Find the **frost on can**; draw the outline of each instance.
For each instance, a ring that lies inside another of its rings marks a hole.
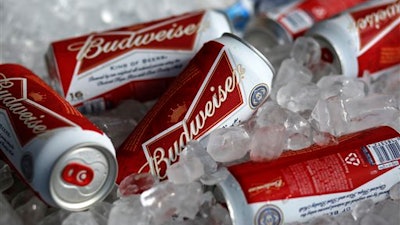
[[[399,67],[400,63],[400,1],[373,1],[364,4],[338,16],[316,24],[306,35],[314,37],[321,45],[323,52],[323,60],[331,63],[344,75],[354,77],[361,77],[366,72],[377,77],[393,70]]]
[[[114,148],[109,138],[72,106],[61,97],[37,76],[22,66],[11,64],[2,64],[0,70],[0,154],[18,173],[23,180],[49,205],[73,211],[82,210],[105,198],[114,186],[117,173],[117,166]]]
[[[221,37],[206,43],[199,51],[170,87],[144,117],[117,151],[117,159],[120,171],[118,177],[117,182],[132,173],[139,173],[150,172],[161,179],[166,178],[166,168],[178,160],[180,152],[187,143],[192,140],[203,140],[214,128],[233,126],[249,118],[258,107],[269,95],[273,76],[275,72],[268,60],[255,49],[236,36],[226,33]]]
[[[400,134],[395,130],[389,127],[378,127],[341,137],[338,144],[327,146],[314,146],[298,151],[287,151],[277,160],[265,163],[248,162],[232,166],[228,168],[231,174],[228,178],[219,184],[215,190],[216,196],[227,204],[234,225],[248,224],[261,225],[267,221],[272,225],[279,225],[292,222],[305,222],[315,217],[327,214],[333,216],[352,210],[357,202],[367,199],[371,199],[377,202],[388,198],[390,188],[400,181]]]
[[[293,1],[289,1],[274,8],[263,11],[258,11],[253,19],[249,24],[244,34],[244,39],[248,41],[256,47],[260,49],[270,49],[278,45],[289,44],[296,38],[302,35],[317,22],[324,20],[333,16],[356,5],[366,1],[367,0],[345,0],[341,1],[331,0],[297,0]]]
[[[93,33],[79,37],[53,42],[47,53],[47,62],[49,71],[59,91],[73,106],[78,107],[83,112],[88,112],[100,110],[116,104],[121,100],[127,98],[133,98],[140,101],[152,100],[159,97],[205,42],[219,37],[225,32],[231,32],[231,26],[225,14],[211,10],[188,13],[181,15],[97,33]]]

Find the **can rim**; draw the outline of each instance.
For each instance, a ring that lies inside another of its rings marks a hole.
[[[293,38],[287,30],[279,23],[277,21],[266,16],[261,16],[254,18],[250,25],[248,27],[245,31],[244,35],[244,39],[250,34],[256,32],[262,32],[273,38],[277,45],[281,45],[288,44],[293,42]],[[274,47],[272,46],[267,46],[270,47]]]
[[[80,144],[72,147],[61,155],[58,160],[54,164],[54,168],[53,166],[49,182],[50,184],[50,194],[52,197],[52,199],[57,206],[64,209],[72,211],[79,211],[84,210],[88,208],[95,203],[104,199],[105,199],[113,188],[114,187],[117,175],[117,163],[115,158],[111,152],[105,147],[94,143],[87,143],[83,144]],[[57,193],[54,188],[53,182],[60,179],[60,169],[63,169],[64,165],[59,162],[62,162],[73,152],[85,150],[93,150],[97,151],[103,155],[106,160],[108,167],[106,178],[94,193],[90,194],[88,199],[80,202],[68,202],[59,197]]]
[[[276,72],[276,70],[272,64],[267,58],[265,55],[260,52],[260,51],[247,41],[243,39],[232,33],[225,32],[222,36],[225,36],[233,38],[238,41],[239,41],[244,44],[244,45],[250,49],[257,55],[269,66],[272,71],[273,74],[277,73]]]

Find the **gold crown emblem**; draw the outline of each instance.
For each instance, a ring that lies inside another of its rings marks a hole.
[[[46,96],[45,95],[40,93],[41,92],[30,92],[28,95],[30,98],[36,102],[38,102],[42,101],[46,99]]]
[[[170,123],[174,123],[178,122],[181,117],[181,116],[185,114],[187,110],[187,107],[185,103],[181,104],[177,104],[175,108],[170,108],[171,112],[169,116],[168,115]]]

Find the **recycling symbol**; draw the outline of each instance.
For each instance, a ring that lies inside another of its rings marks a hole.
[[[356,154],[354,153],[349,153],[349,154],[345,159],[346,164],[354,165],[355,166],[359,166],[360,164],[360,160]]]

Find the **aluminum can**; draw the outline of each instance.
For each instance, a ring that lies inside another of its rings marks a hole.
[[[267,224],[274,225],[280,225],[293,222],[305,222],[320,215],[338,215],[352,210],[357,203],[363,200],[372,199],[375,203],[389,197],[389,191],[392,186],[400,181],[400,136],[399,132],[389,127],[378,127],[344,136],[339,139],[339,143],[328,146],[314,146],[298,151],[287,151],[276,160],[269,162],[247,162],[229,167],[230,176],[225,180],[212,189],[218,201],[225,202],[228,208],[234,225],[248,224],[257,225]]]
[[[41,199],[51,206],[57,207],[72,211],[82,210],[105,198],[114,186],[117,173],[117,165],[114,148],[110,139],[64,99],[59,95],[37,76],[27,69],[19,65],[11,64],[2,64],[0,70],[0,154],[18,173],[24,182],[28,184]]]
[[[344,76],[361,77],[367,72],[374,77],[378,77],[399,67],[400,61],[400,1],[372,1],[364,4],[338,16],[317,24],[305,35],[313,37],[320,43],[323,53],[323,60],[332,63]]]
[[[49,73],[53,79],[53,85],[73,106],[78,107],[81,112],[99,111],[117,105],[120,100],[128,98],[133,98],[140,101],[146,101],[158,98],[167,88],[172,81],[183,69],[205,42],[220,37],[223,33],[232,31],[231,24],[224,13],[211,10],[193,12],[149,22],[137,24],[116,29],[53,42],[50,46],[46,56]]]
[[[247,29],[245,30],[243,38],[259,49],[270,49],[278,45],[290,44],[295,38],[302,35],[316,23],[331,17],[349,8],[366,1],[367,0],[345,0],[341,1],[331,0],[291,0],[270,10],[263,11],[267,9],[263,8],[260,12],[260,8],[256,11],[256,15],[248,25]]]
[[[221,37],[206,43],[199,51],[170,87],[154,105],[136,127],[117,151],[117,159],[120,171],[118,175],[117,182],[132,173],[139,173],[150,172],[160,179],[166,178],[166,167],[179,160],[179,154],[187,143],[192,140],[203,141],[214,128],[234,126],[249,118],[262,102],[266,100],[270,92],[271,84],[275,71],[266,58],[261,53],[238,37],[230,33],[226,33]]]

